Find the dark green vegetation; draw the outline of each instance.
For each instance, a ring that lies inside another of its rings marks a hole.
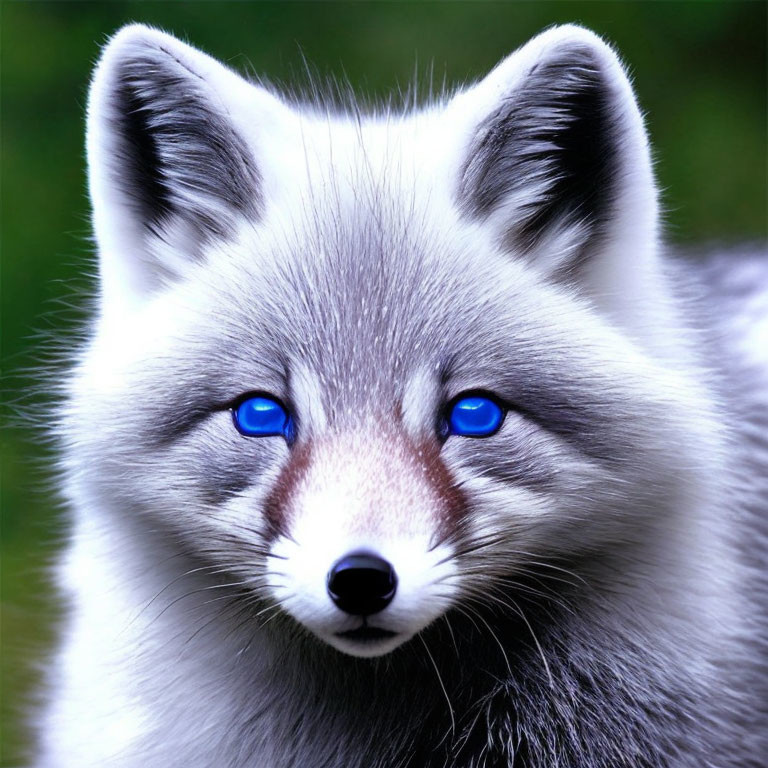
[[[507,53],[549,24],[570,21],[582,22],[615,43],[631,67],[640,101],[648,117],[665,203],[669,237],[678,243],[766,241],[766,5],[762,2],[535,2],[514,3],[456,2],[446,3],[4,2],[2,6],[2,284],[3,399],[13,412],[24,406],[45,424],[46,399],[30,392],[35,376],[26,371],[45,357],[45,336],[70,337],[78,315],[61,304],[83,305],[92,268],[84,169],[83,118],[89,74],[101,44],[118,27],[131,19],[158,25],[185,38],[242,71],[260,73],[285,83],[304,79],[304,57],[322,74],[346,75],[356,89],[381,98],[433,64],[436,82],[479,78]],[[51,641],[56,603],[44,574],[67,527],[45,482],[49,456],[39,435],[13,424],[2,435],[2,752],[2,765],[20,765],[29,737],[19,713],[29,702],[38,674],[34,667]]]

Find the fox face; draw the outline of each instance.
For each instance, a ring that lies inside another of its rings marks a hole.
[[[634,541],[651,525],[662,529],[669,510],[693,502],[691,487],[706,488],[697,452],[711,437],[710,425],[689,407],[701,395],[668,361],[684,353],[664,332],[666,304],[657,298],[656,197],[643,125],[624,72],[611,49],[577,26],[551,29],[509,57],[481,82],[414,111],[342,114],[282,100],[166,34],[135,25],[118,33],[102,56],[91,91],[88,125],[89,178],[100,261],[99,318],[72,383],[62,431],[79,456],[66,466],[71,492],[84,499],[109,499],[109,513],[148,525],[232,586],[256,627],[273,617],[344,653],[364,657],[387,654],[453,612],[524,612],[525,601],[553,590],[581,557],[600,558]]]

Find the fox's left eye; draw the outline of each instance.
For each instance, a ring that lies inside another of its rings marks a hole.
[[[264,395],[255,395],[244,398],[233,410],[233,416],[236,427],[241,434],[248,436],[284,436],[290,443],[293,438],[293,420],[290,414],[286,409],[277,399]]]
[[[454,402],[448,414],[448,434],[477,437],[487,437],[498,431],[504,418],[504,411],[494,399],[483,395],[474,395],[461,397]]]

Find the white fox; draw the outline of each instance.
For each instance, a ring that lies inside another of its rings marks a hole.
[[[422,108],[345,109],[295,101],[248,82],[202,53],[157,30],[133,24],[114,35],[97,66],[88,104],[87,153],[101,287],[91,335],[73,367],[60,420],[63,486],[73,513],[73,531],[59,577],[71,607],[41,726],[40,767],[417,768],[721,768],[765,765],[768,747],[765,601],[768,515],[768,265],[750,253],[708,260],[697,273],[664,257],[647,135],[626,74],[611,47],[576,25],[551,28],[508,57],[478,84],[439,96]]]

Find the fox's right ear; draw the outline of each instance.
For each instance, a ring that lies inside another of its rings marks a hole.
[[[505,59],[478,84],[457,96],[450,105],[455,118],[464,128],[464,139],[456,174],[456,201],[465,219],[482,224],[492,234],[499,247],[524,259],[552,279],[578,282],[582,287],[597,273],[594,295],[609,293],[601,282],[606,275],[633,273],[632,281],[645,284],[638,273],[654,260],[658,225],[658,203],[645,127],[627,74],[614,50],[597,35],[579,26],[565,25],[545,31]],[[620,293],[614,280],[611,291]]]
[[[258,136],[274,129],[289,110],[264,90],[249,83],[213,59],[169,35],[141,25],[129,25],[118,32],[105,48],[91,84],[88,106],[87,150],[94,229],[99,248],[103,304],[134,303],[179,274],[190,261],[199,260],[207,243],[232,237],[243,220],[257,222],[263,207],[263,182],[258,155]]]

